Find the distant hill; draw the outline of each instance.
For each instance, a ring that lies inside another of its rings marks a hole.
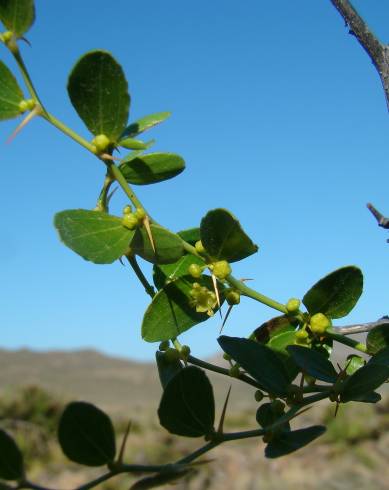
[[[161,393],[161,389],[155,364],[138,362],[112,357],[93,350],[59,351],[38,352],[25,349],[17,350],[8,350],[0,349],[0,394],[27,385],[38,385],[66,400],[80,399],[90,401],[112,412],[124,413],[128,411],[135,412],[140,415],[155,413],[158,406]],[[237,408],[245,408],[254,404],[253,397],[254,389],[246,385],[216,374],[210,374],[216,397],[222,405],[229,385],[233,384],[231,400],[233,406]]]

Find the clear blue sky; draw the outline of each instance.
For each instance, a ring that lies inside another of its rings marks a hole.
[[[378,227],[365,206],[368,200],[389,215],[389,174],[388,115],[379,78],[367,55],[349,33],[329,0],[232,1],[228,0],[166,1],[91,0],[60,2],[37,0],[37,20],[28,37],[33,47],[23,46],[23,54],[37,88],[47,108],[82,135],[91,138],[71,106],[65,91],[67,76],[75,61],[86,51],[97,48],[109,49],[124,67],[132,96],[131,120],[153,112],[171,110],[174,116],[149,135],[157,138],[156,150],[177,152],[186,159],[187,169],[178,178],[158,185],[138,188],[139,195],[158,221],[175,230],[197,225],[207,210],[222,206],[231,210],[260,247],[258,254],[233,267],[235,276],[253,278],[251,286],[283,303],[291,296],[301,297],[315,281],[340,266],[357,264],[365,274],[365,293],[353,313],[339,324],[373,320],[389,312],[389,244],[384,243],[389,234]],[[0,233],[1,347],[45,349],[95,348],[112,354],[140,359],[152,359],[156,346],[140,340],[140,323],[148,300],[129,268],[120,265],[100,266],[84,261],[61,244],[52,225],[53,213],[64,209],[93,208],[104,173],[103,165],[44,121],[34,121],[8,146],[4,142],[18,122],[14,120],[0,125],[2,181],[0,199],[2,225]],[[245,335],[273,315],[272,310],[246,299],[232,314],[225,330],[228,335]],[[218,318],[196,327],[182,337],[197,356],[215,353],[220,322]],[[354,4],[384,42],[389,42],[389,4],[380,0],[354,0]],[[0,58],[14,68],[10,55],[2,47]],[[126,200],[117,196],[113,211],[119,212]]]

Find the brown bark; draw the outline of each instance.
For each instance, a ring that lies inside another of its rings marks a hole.
[[[389,110],[389,45],[384,44],[375,36],[366,23],[359,15],[352,5],[349,0],[330,0],[341,15],[348,26],[350,34],[354,35],[371,59],[379,74],[383,86],[388,110]]]

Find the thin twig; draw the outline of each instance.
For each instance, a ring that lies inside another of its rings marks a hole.
[[[349,0],[330,0],[331,2],[343,18],[345,22],[349,27],[349,32],[356,37],[360,44],[367,53],[371,59],[378,72],[384,89],[387,106],[389,111],[389,45],[384,44],[376,37],[367,24],[360,16],[352,5]]]
[[[336,333],[344,335],[348,335],[360,333],[367,332],[379,326],[387,325],[389,329],[389,316],[384,316],[378,320],[374,322],[363,323],[344,326],[342,327],[333,327],[333,329]]]

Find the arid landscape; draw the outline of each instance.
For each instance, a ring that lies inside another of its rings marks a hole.
[[[133,423],[125,460],[130,463],[161,463],[175,460],[203,443],[199,438],[191,440],[172,436],[159,426],[156,412],[161,390],[154,365],[113,358],[91,351],[57,352],[36,353],[27,350],[11,351],[0,350],[0,424],[14,435],[25,453],[31,479],[37,482],[59,490],[73,488],[100,474],[103,470],[86,468],[67,462],[56,442],[56,422],[64,404],[71,400],[88,400],[104,410],[114,419],[119,442],[129,420]],[[193,490],[207,489],[218,490],[270,490],[299,488],[303,490],[319,489],[334,490],[383,490],[388,488],[389,472],[387,463],[389,456],[389,399],[384,395],[384,400],[377,405],[359,404],[346,404],[334,418],[335,405],[324,404],[308,412],[297,421],[299,425],[328,422],[328,432],[314,443],[290,456],[274,460],[265,460],[263,453],[264,443],[260,440],[250,440],[223,445],[206,456],[213,460],[197,468],[190,478],[178,482],[173,488]],[[227,430],[256,428],[255,402],[250,388],[233,382],[231,401],[226,421]],[[219,415],[230,382],[215,374],[212,378]],[[126,476],[113,479],[99,487],[106,490],[127,490],[134,481],[134,477]]]

